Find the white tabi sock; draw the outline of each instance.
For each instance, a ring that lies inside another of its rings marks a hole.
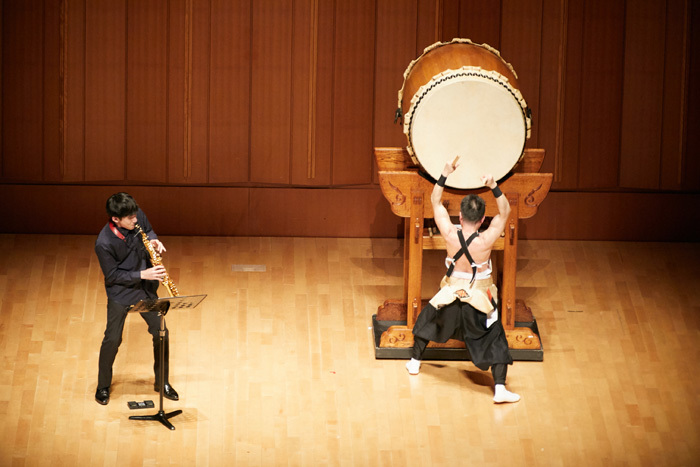
[[[503,384],[495,384],[495,393],[493,399],[495,403],[508,403],[517,402],[520,400],[520,396],[507,390]]]
[[[412,358],[406,365],[406,369],[408,370],[409,374],[414,375],[418,374],[420,369],[421,363],[421,361],[414,358]]]

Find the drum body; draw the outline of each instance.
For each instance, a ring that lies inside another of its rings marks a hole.
[[[458,169],[447,179],[447,186],[460,189],[470,189],[482,187],[480,176],[490,174],[497,180],[503,178],[521,159],[530,130],[529,109],[518,88],[517,77],[512,67],[500,57],[499,52],[486,45],[477,45],[466,39],[455,39],[448,43],[437,43],[427,48],[421,56],[411,63],[404,74],[404,85],[399,94],[399,106],[404,116],[404,129],[408,142],[407,148],[415,163],[423,167],[432,178],[438,179],[446,162],[451,161],[460,156]]]

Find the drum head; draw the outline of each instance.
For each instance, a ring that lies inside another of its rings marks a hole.
[[[411,149],[423,168],[436,180],[440,177],[445,163],[459,156],[458,168],[447,180],[447,186],[459,189],[472,189],[482,187],[481,175],[491,174],[496,181],[505,176],[515,165],[522,155],[527,135],[527,121],[521,105],[506,82],[499,82],[488,77],[466,73],[461,73],[433,81],[417,92],[411,107],[410,121],[406,121]]]

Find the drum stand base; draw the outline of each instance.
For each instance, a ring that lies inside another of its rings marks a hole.
[[[407,327],[406,314],[406,304],[397,300],[387,300],[372,317],[372,327],[375,346],[375,359],[410,359],[413,340],[411,329]],[[514,330],[506,330],[510,353],[513,359],[517,361],[543,361],[543,349],[537,323],[530,310],[523,301],[517,299],[517,308],[515,326]],[[424,360],[471,360],[469,353],[462,341],[450,340],[444,344],[430,343],[424,354]]]

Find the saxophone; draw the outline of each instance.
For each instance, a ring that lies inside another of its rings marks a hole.
[[[137,223],[135,227],[137,231],[141,235],[143,243],[149,255],[152,266],[157,266],[162,265],[162,258],[153,246],[145,233]],[[171,297],[180,295],[177,287],[166,271],[162,283],[167,290]]]

